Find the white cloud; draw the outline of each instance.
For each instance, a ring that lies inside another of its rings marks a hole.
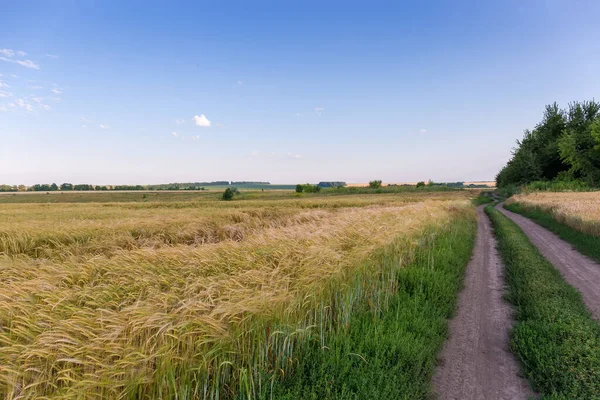
[[[423,134],[427,133],[427,129],[423,128],[419,130],[419,133]]]
[[[43,99],[39,97],[31,97],[32,100],[38,103],[41,103]]]
[[[0,60],[4,61],[18,64],[24,66],[24,67],[38,70],[40,69],[39,65],[30,60],[16,60],[4,57],[0,57]]]
[[[2,81],[0,79],[0,88],[10,88],[10,86]]]
[[[0,104],[0,112],[3,111],[7,111],[7,109],[5,105]]]
[[[197,126],[204,127],[210,127],[211,125],[211,123],[204,114],[200,114],[199,116],[197,115],[194,116],[195,123]]]
[[[10,77],[15,78],[17,78],[19,76],[15,74],[10,74]]]
[[[35,90],[38,89],[43,89],[43,87],[38,85],[32,85],[34,86],[30,86],[30,88]]]
[[[239,85],[244,85],[244,82],[240,80],[238,80],[237,83]]]
[[[10,92],[4,91],[0,91],[0,98],[7,97],[12,97],[13,94]]]
[[[102,129],[110,129],[110,126],[107,124],[99,124],[99,127]]]
[[[0,49],[0,54],[2,54],[7,57],[12,57],[16,54],[15,53],[13,50],[9,49]]]
[[[196,141],[200,140],[200,135],[196,135],[192,137],[192,140]]]
[[[179,124],[183,124],[185,123],[185,119],[176,119],[175,122],[176,124],[181,125]]]
[[[50,54],[46,54],[45,55],[47,58],[56,59],[60,57],[57,55]]]
[[[320,116],[325,110],[325,108],[321,107],[316,107],[315,110],[316,114]]]
[[[83,124],[85,125],[81,125],[81,128],[86,129],[87,129],[87,125]]]
[[[88,119],[87,119],[84,117],[83,116],[80,120],[85,123],[94,123],[94,121],[92,121]]]
[[[17,55],[21,57],[25,56],[26,54],[25,52],[21,51],[17,51]]]
[[[298,159],[302,158],[302,155],[298,154],[291,153],[287,153],[286,156],[286,158],[291,159]]]
[[[175,132],[171,132],[171,135],[177,138],[179,135]]]
[[[51,89],[51,93],[52,91],[54,94],[58,94],[57,95],[62,93],[62,90],[54,88],[55,89]]]
[[[24,100],[19,98],[15,102],[18,106],[25,109],[30,112],[33,111],[33,107],[28,102]]]
[[[44,104],[40,104],[40,105],[44,110],[49,111],[53,108],[49,105]]]

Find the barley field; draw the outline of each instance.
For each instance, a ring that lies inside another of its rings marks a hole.
[[[559,222],[569,226],[579,231],[596,236],[600,236],[600,192],[536,192],[516,195],[507,200],[506,204],[510,205],[516,203],[520,204],[523,208],[531,210],[536,209],[549,213]]]
[[[374,308],[382,298],[373,294],[394,290],[394,270],[384,270],[372,261],[379,250],[394,245],[400,261],[393,267],[398,269],[441,228],[461,219],[475,219],[468,192],[459,192],[300,197],[282,193],[250,195],[228,203],[205,194],[194,197],[159,199],[136,197],[136,201],[102,201],[102,196],[90,199],[46,202],[33,198],[0,204],[0,395],[4,398],[181,398],[251,398],[292,370],[296,355],[306,341],[320,340],[326,348],[328,331],[349,321],[355,303],[367,300]]]

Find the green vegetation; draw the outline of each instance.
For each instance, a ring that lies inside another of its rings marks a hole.
[[[574,186],[600,187],[600,103],[590,101],[570,103],[568,110],[561,110],[556,103],[546,107],[543,119],[532,131],[526,129],[523,139],[519,141],[511,159],[495,178],[499,188],[510,186],[519,186],[538,181],[576,182]]]
[[[373,189],[377,189],[381,188],[382,184],[382,180],[373,180],[369,182],[369,188]]]
[[[565,282],[558,271],[541,255],[518,226],[489,205],[485,210],[490,217],[498,239],[498,246],[506,267],[505,278],[509,289],[508,300],[514,305],[517,322],[512,333],[511,347],[519,359],[526,375],[537,391],[547,398],[562,399],[587,399],[598,398],[600,390],[600,325],[593,320],[582,301],[580,293]]]
[[[300,184],[296,185],[295,191],[298,193],[316,193],[320,192],[322,188],[318,185],[313,185],[308,183],[306,184]]]
[[[420,181],[416,184],[416,188],[420,188],[425,187],[425,183],[424,181]]]
[[[509,210],[527,217],[556,234],[562,239],[570,243],[579,251],[583,254],[600,262],[600,237],[585,233],[559,222],[551,215],[536,207],[532,208],[528,207],[527,208],[518,203],[506,204],[503,206]]]
[[[301,350],[291,373],[273,387],[264,387],[261,398],[291,399],[411,399],[431,397],[430,382],[435,366],[436,355],[447,337],[447,320],[454,313],[457,294],[462,284],[463,273],[471,255],[476,229],[474,214],[469,214],[446,225],[441,230],[432,227],[424,237],[428,238],[415,252],[413,260],[408,265],[398,268],[399,263],[404,257],[400,243],[390,246],[375,259],[378,266],[367,266],[365,270],[380,270],[379,279],[370,283],[380,288],[370,298],[357,303],[348,324],[340,324],[322,341],[315,337],[311,345]],[[364,285],[364,280],[359,276],[353,286]],[[350,291],[357,294],[366,290],[362,289]]]
[[[477,206],[494,202],[494,198],[492,196],[492,192],[488,191],[484,191],[479,194],[477,198],[473,199],[473,204]]]

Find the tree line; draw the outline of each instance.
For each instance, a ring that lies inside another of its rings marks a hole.
[[[498,187],[519,186],[539,181],[567,182],[592,187],[600,187],[600,104],[594,101],[573,102],[565,109],[561,109],[556,103],[546,106],[542,121],[531,130],[525,130],[522,140],[517,140],[517,145],[512,152],[512,157],[496,176],[496,183]]]

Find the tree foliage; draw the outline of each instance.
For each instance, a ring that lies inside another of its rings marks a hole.
[[[527,184],[536,181],[565,180],[580,180],[591,186],[600,186],[600,104],[594,101],[570,103],[567,110],[560,109],[556,103],[546,106],[542,121],[532,130],[526,130],[522,139],[517,141],[517,146],[513,149],[512,157],[509,161],[496,176],[496,182],[498,187]]]
[[[369,182],[369,188],[377,189],[381,188],[382,184],[382,180],[373,180]]]

